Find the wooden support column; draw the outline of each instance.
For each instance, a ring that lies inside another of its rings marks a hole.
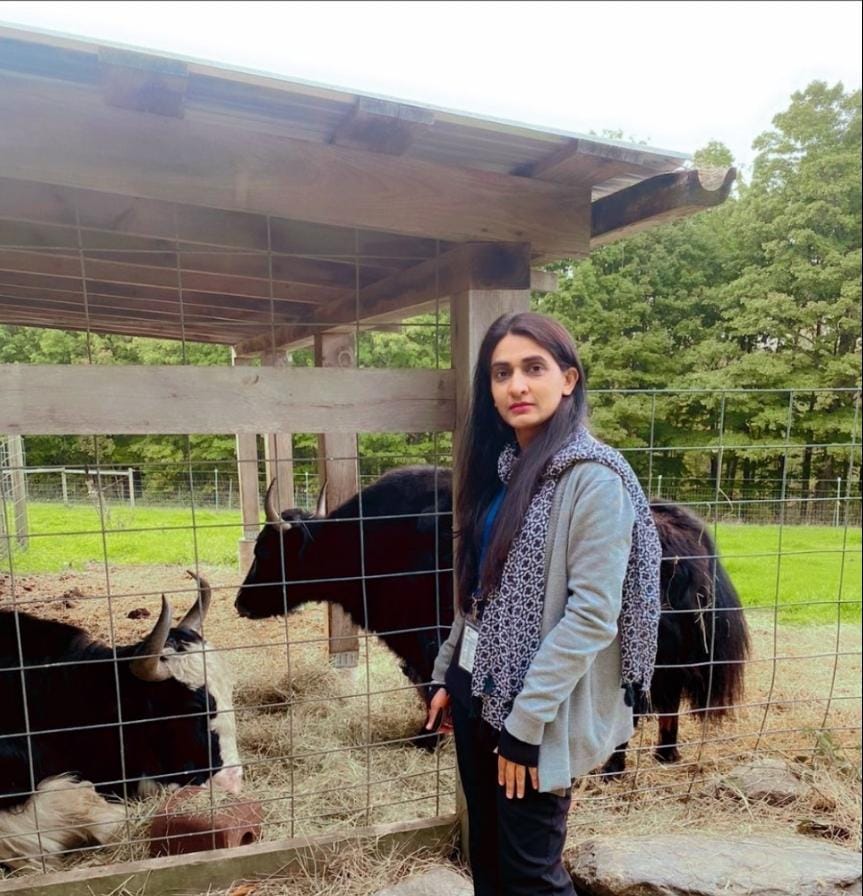
[[[7,441],[8,461],[11,487],[11,500],[14,520],[15,538],[21,548],[27,548],[29,539],[27,503],[27,490],[26,475],[24,467],[24,459],[23,438],[19,435],[7,435]]]
[[[319,435],[318,446],[319,474],[322,482],[326,481],[327,508],[333,509],[358,492],[359,486],[357,467],[357,439],[355,433],[325,433]],[[359,649],[358,628],[340,606],[328,602],[328,625],[330,661],[335,667],[352,668],[357,666]],[[324,367],[351,368],[356,366],[356,339],[354,333],[328,333],[316,335],[314,341],[316,366]]]
[[[243,575],[250,568],[253,558],[254,543],[261,529],[258,466],[257,434],[253,432],[241,432],[236,434],[236,449],[238,469],[238,488],[243,530],[243,534],[238,543],[238,559],[240,570]],[[249,365],[249,360],[232,356],[234,366]]]
[[[268,485],[273,479],[277,479],[277,506],[281,509],[296,507],[293,478],[292,432],[278,431],[264,434],[264,447],[266,474],[266,480]],[[281,368],[289,366],[284,352],[266,353],[262,358],[263,365]],[[277,421],[284,424],[290,421]]]
[[[454,492],[458,478],[458,460],[469,412],[472,378],[481,342],[491,323],[503,314],[529,310],[530,289],[503,289],[499,290],[471,289],[451,296],[450,303],[452,363],[456,378],[456,424],[453,435]],[[458,778],[456,794],[456,806],[461,828],[461,849],[468,858],[469,842],[468,819],[463,789]],[[454,511],[453,530],[458,529],[458,521]],[[459,598],[457,587],[453,591],[457,607]],[[453,500],[455,509],[456,497],[455,493]]]

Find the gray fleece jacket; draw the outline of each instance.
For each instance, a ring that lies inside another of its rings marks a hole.
[[[628,740],[634,731],[632,709],[625,704],[621,680],[620,646],[617,625],[635,515],[622,481],[616,473],[600,463],[588,461],[575,464],[560,477],[552,505],[546,549],[546,585],[540,646],[526,674],[524,684],[504,725],[509,733],[525,743],[539,745],[539,791],[563,791],[575,779],[602,764],[618,745]],[[433,682],[442,684],[463,628],[464,618],[458,613],[449,636],[440,649],[433,671]]]

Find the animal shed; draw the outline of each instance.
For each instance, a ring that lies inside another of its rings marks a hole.
[[[448,433],[457,441],[480,335],[501,312],[527,308],[531,290],[550,291],[556,279],[540,267],[553,259],[585,257],[593,247],[724,201],[734,173],[687,170],[681,154],[496,122],[189,60],[169,58],[52,35],[1,28],[0,44],[0,323],[86,333],[127,335],[174,340],[182,347],[181,364],[108,367],[92,351],[87,365],[0,365],[0,432],[11,435],[143,435],[235,434],[244,532],[238,547],[241,572],[248,568],[260,523],[258,435],[264,436],[266,480],[276,479],[278,507],[294,506],[291,433],[319,433],[319,466],[330,508],[356,493],[359,478],[358,433]],[[420,370],[364,366],[357,353],[364,333],[389,329],[420,313],[429,313],[440,342],[448,337],[451,363]],[[322,645],[337,667],[366,662],[366,691],[371,691],[369,640],[330,603]],[[113,637],[112,599],[156,594],[115,577],[106,561],[107,613],[95,627]],[[233,364],[224,368],[187,364],[187,349],[195,344],[230,346]],[[214,590],[214,606],[230,609],[237,580]],[[268,630],[283,658],[294,643],[278,625]],[[315,366],[290,366],[290,353],[312,347]],[[298,806],[291,803],[285,837],[297,833]],[[438,778],[451,781],[451,754],[438,762]],[[429,798],[437,816],[448,803],[437,790]],[[351,823],[381,821],[367,807]],[[357,745],[369,752],[369,732]]]

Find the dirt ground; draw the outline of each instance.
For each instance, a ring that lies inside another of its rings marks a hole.
[[[694,828],[705,830],[798,830],[859,851],[861,843],[860,779],[861,757],[861,628],[856,625],[774,626],[770,614],[760,611],[748,614],[755,652],[747,669],[745,705],[720,727],[686,715],[681,719],[681,762],[663,767],[652,756],[656,722],[643,723],[631,745],[628,774],[612,784],[589,776],[577,786],[569,831],[571,844],[613,827],[627,833]],[[235,696],[240,752],[245,768],[244,797],[262,800],[265,840],[390,821],[427,817],[454,811],[454,755],[449,738],[434,754],[407,745],[422,723],[423,705],[386,648],[374,637],[362,638],[358,668],[338,671],[327,663],[323,606],[312,605],[286,619],[241,621],[232,610],[238,575],[227,568],[202,567],[213,588],[213,603],[204,629],[208,641],[228,659],[237,676]],[[97,568],[81,572],[25,576],[14,581],[15,603],[22,610],[80,625],[105,642],[130,643],[146,635],[158,615],[160,595],[166,593],[178,619],[195,600],[195,583],[176,567]],[[811,787],[810,797],[785,808],[751,804],[721,793],[716,781],[736,763],[751,757],[754,751],[792,760]],[[67,859],[68,864],[95,864],[139,858],[147,855],[147,828],[159,799],[130,804],[125,843]],[[0,574],[0,608],[12,605],[12,581]],[[259,894],[295,892],[286,881],[276,889],[255,889]],[[336,887],[319,892],[353,893]],[[388,877],[378,866],[375,879]]]

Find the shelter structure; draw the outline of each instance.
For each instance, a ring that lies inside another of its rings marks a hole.
[[[245,531],[240,562],[246,565],[259,524],[258,435],[264,435],[268,476],[277,477],[281,507],[293,505],[290,432],[320,433],[320,461],[332,506],[356,490],[356,432],[459,432],[465,417],[469,378],[483,331],[500,313],[527,308],[532,290],[553,291],[556,279],[541,267],[557,259],[583,259],[595,247],[724,201],[735,172],[694,170],[682,153],[526,127],[237,69],[3,26],[0,30],[0,323],[229,345],[236,363],[230,368],[192,366],[0,365],[0,432],[12,435],[63,434],[236,433]],[[450,307],[452,369],[368,369],[356,367],[357,337],[364,327],[391,325],[423,311]],[[332,653],[348,664],[356,657],[354,633],[344,620],[332,618]],[[291,367],[285,354],[300,347],[314,347],[315,367]]]

